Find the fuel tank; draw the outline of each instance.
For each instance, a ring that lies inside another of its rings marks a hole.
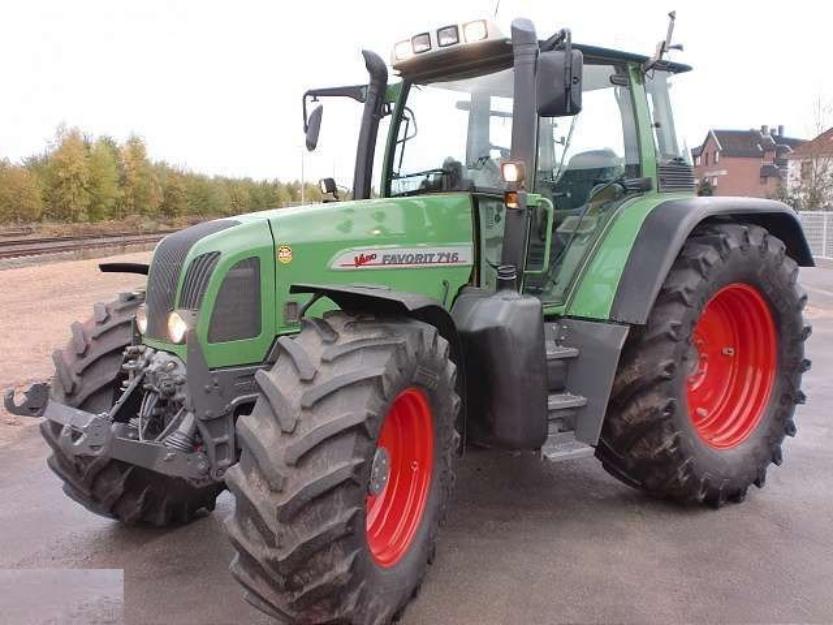
[[[506,288],[490,294],[478,289],[468,289],[459,296],[451,312],[462,341],[465,356],[467,388],[468,439],[483,445],[507,449],[539,449],[547,437],[547,393],[545,339],[542,306],[537,298],[519,293],[513,288]]]

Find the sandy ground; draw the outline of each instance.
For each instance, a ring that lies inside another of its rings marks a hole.
[[[513,625],[578,623],[833,623],[833,428],[829,414],[833,396],[833,270],[802,271],[802,281],[811,294],[808,317],[815,327],[807,347],[815,365],[804,381],[809,401],[797,411],[798,436],[785,442],[785,466],[771,469],[764,490],[752,489],[745,503],[720,509],[686,508],[655,501],[611,479],[592,458],[550,465],[529,454],[469,453],[459,465],[457,488],[448,524],[441,533],[438,555],[419,596],[407,611],[402,625]],[[239,588],[226,571],[232,552],[221,526],[234,504],[227,493],[220,497],[216,513],[170,531],[128,528],[89,513],[61,494],[59,483],[45,466],[46,449],[34,423],[11,428],[16,434],[0,446],[0,570],[49,569],[71,589],[76,569],[123,570],[125,622],[134,625],[266,625],[270,621],[243,602]],[[65,340],[68,322],[89,312],[92,303],[138,283],[135,277],[97,276],[92,262],[0,272],[12,290],[0,307],[4,356],[0,379],[16,382],[48,376],[50,350]],[[0,623],[31,625],[32,621],[10,621],[2,600],[30,601],[41,589],[0,580]],[[78,609],[75,592],[67,591],[64,616]]]
[[[51,356],[55,349],[64,345],[69,338],[69,326],[73,321],[86,319],[92,315],[92,306],[95,302],[113,300],[119,292],[129,291],[144,284],[144,276],[126,274],[100,273],[98,264],[110,259],[100,259],[62,262],[0,271],[0,283],[4,289],[0,303],[0,391],[11,386],[20,389],[33,382],[47,379],[53,372]],[[8,414],[0,406],[0,441],[15,435],[14,427],[20,424],[20,420]],[[150,251],[112,257],[127,262],[149,262]]]

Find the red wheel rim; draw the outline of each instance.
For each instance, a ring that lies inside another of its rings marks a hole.
[[[692,365],[687,380],[687,401],[689,415],[700,438],[714,449],[727,449],[737,447],[755,430],[769,402],[775,379],[777,352],[777,338],[774,320],[768,305],[758,290],[746,284],[734,283],[720,289],[707,303],[695,327],[692,340]]]
[[[383,567],[392,567],[406,554],[421,523],[432,481],[434,444],[433,417],[430,405],[423,391],[412,387],[400,393],[393,402],[383,422],[376,449],[387,452],[389,470],[387,480],[381,492],[375,495],[368,495],[366,501],[366,531],[368,546],[375,562]]]

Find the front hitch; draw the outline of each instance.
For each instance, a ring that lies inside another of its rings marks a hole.
[[[25,400],[20,404],[15,403],[13,388],[4,393],[4,407],[12,414],[29,417],[42,417],[62,427],[59,439],[60,446],[66,455],[72,458],[107,458],[121,461],[138,466],[166,475],[183,478],[198,487],[215,481],[210,474],[211,466],[208,457],[201,451],[189,452],[167,446],[160,442],[136,440],[135,433],[130,431],[126,423],[114,422],[107,413],[96,414],[77,409],[49,399],[49,384],[37,383],[24,392]]]
[[[21,404],[17,404],[14,399],[14,389],[7,389],[4,394],[4,406],[7,411],[13,415],[31,417],[42,417],[49,400],[49,384],[45,383],[36,383],[24,392],[24,400]]]

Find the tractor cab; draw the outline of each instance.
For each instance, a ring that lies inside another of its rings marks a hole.
[[[553,307],[564,306],[578,270],[612,216],[624,204],[650,192],[693,193],[693,172],[676,136],[669,97],[670,77],[691,68],[665,60],[572,43],[569,31],[563,30],[544,41],[538,39],[530,22],[516,21],[508,38],[489,20],[476,20],[421,33],[395,44],[390,62],[402,81],[388,88],[380,58],[376,57],[369,86],[311,90],[303,98],[308,147],[317,143],[322,107],[308,109],[307,100],[332,95],[347,96],[364,103],[366,111],[357,157],[354,197],[368,197],[367,177],[372,167],[379,118],[391,116],[379,184],[382,197],[397,198],[453,193],[470,195],[482,248],[478,270],[480,286],[495,289],[498,264],[514,264],[522,278],[523,289]],[[523,177],[509,183],[502,173],[502,166],[516,164]],[[518,191],[529,205],[523,216],[511,213]],[[369,90],[379,94],[377,103],[367,99]],[[322,189],[335,188],[332,180],[323,180]],[[365,51],[366,60],[376,56]]]

